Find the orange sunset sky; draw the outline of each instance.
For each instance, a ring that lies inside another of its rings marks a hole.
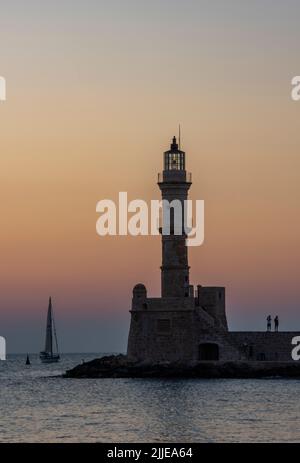
[[[103,198],[117,199],[119,191],[127,191],[129,199],[160,199],[156,173],[162,170],[163,154],[181,123],[182,128],[182,148],[186,151],[187,168],[194,176],[189,198],[205,200],[205,244],[189,250],[192,284],[226,286],[228,320],[232,330],[264,329],[267,314],[279,315],[282,329],[300,329],[299,275],[300,237],[300,103],[291,100],[291,78],[300,74],[299,48],[300,38],[300,6],[298,1],[206,1],[180,0],[150,1],[138,0],[100,1],[56,0],[49,2],[12,0],[1,2],[0,27],[0,73],[7,81],[7,101],[0,104],[0,181],[1,203],[0,254],[0,335],[6,336],[9,352],[39,351],[42,347],[48,295],[52,295],[62,351],[125,351],[132,289],[137,281],[147,285],[149,295],[160,295],[161,237],[99,237],[96,233],[96,203]]]

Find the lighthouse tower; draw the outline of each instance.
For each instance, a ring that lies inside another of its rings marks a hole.
[[[188,174],[185,169],[185,152],[180,150],[174,136],[170,149],[164,153],[164,169],[158,178],[158,184],[162,194],[163,206],[163,225],[166,225],[166,215],[168,218],[169,227],[164,234],[163,226],[159,229],[162,235],[162,255],[161,278],[161,285],[162,297],[188,297],[190,293],[189,284],[189,275],[188,256],[186,242],[186,234],[187,224],[185,222],[185,202],[188,196],[188,191],[191,185],[191,174]],[[177,225],[175,222],[175,215],[176,219]]]
[[[188,226],[184,204],[188,197],[188,192],[191,186],[191,174],[186,173],[185,156],[174,136],[169,150],[164,152],[163,172],[158,175],[158,185],[161,191],[163,203],[160,229],[162,244],[161,286],[161,297],[148,297],[145,285],[141,283],[137,284],[133,289],[130,330],[128,340],[127,356],[130,361],[138,361],[154,364],[162,362],[181,362],[185,364],[202,360],[214,360],[239,357],[240,353],[232,344],[226,341],[228,330],[225,309],[225,287],[205,287],[198,284],[195,295],[193,287],[190,283],[188,259],[187,236]]]

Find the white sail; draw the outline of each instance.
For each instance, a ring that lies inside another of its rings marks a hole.
[[[46,336],[45,347],[45,352],[51,354],[52,356],[53,352],[53,343],[52,324],[52,305],[51,296],[49,299],[48,313],[47,316]]]
[[[60,359],[60,357],[58,349],[58,345],[55,326],[54,321],[52,306],[52,301],[50,296],[47,317],[46,335],[45,346],[45,350],[40,353],[40,358],[43,363],[49,363],[58,362]],[[55,348],[56,352],[54,354],[53,347],[53,334],[54,336]]]

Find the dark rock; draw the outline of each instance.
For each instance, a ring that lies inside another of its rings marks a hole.
[[[136,362],[129,362],[125,355],[112,355],[93,360],[77,366],[65,373],[64,377],[69,378],[171,378],[252,378],[281,377],[300,378],[300,362],[293,361],[287,362],[258,362],[254,361],[250,362],[215,362],[205,361],[190,365],[175,363],[156,364],[154,365]]]

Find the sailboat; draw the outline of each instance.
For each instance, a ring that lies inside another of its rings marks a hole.
[[[49,301],[48,312],[47,317],[46,338],[44,351],[40,352],[40,358],[43,363],[54,363],[59,361],[60,359],[56,332],[54,320],[52,306],[52,301],[50,296]],[[55,352],[54,350],[55,347]]]

